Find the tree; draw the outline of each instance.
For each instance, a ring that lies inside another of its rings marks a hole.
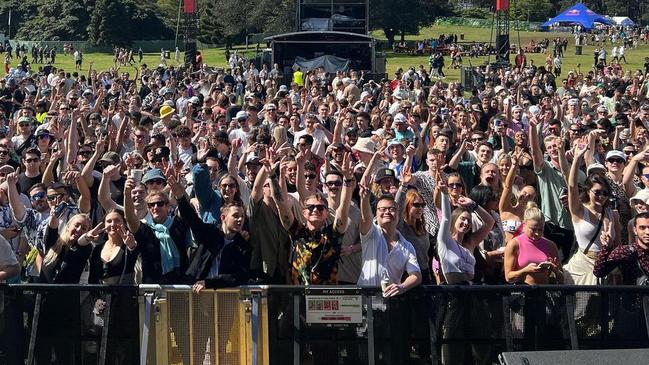
[[[86,38],[86,29],[89,23],[89,15],[86,8],[82,2],[71,0],[52,0],[45,2],[41,2],[36,14],[23,18],[26,20],[19,24],[19,28],[16,33],[16,37],[20,39],[39,40],[74,40]]]
[[[418,34],[421,27],[431,25],[436,17],[450,14],[449,4],[443,0],[436,1],[424,0],[373,0],[370,10],[370,28],[383,30],[388,41],[388,45],[392,47],[395,36],[400,35],[402,42],[406,34]]]

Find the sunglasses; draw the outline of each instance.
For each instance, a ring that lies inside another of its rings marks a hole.
[[[163,201],[158,201],[154,202],[147,203],[148,208],[159,207],[163,207],[167,205],[167,203]]]
[[[26,161],[24,162],[29,163],[34,163],[40,161],[40,159],[38,158],[29,158],[24,160]]]
[[[32,125],[29,123],[19,123],[19,126],[23,127]]]
[[[158,178],[157,179],[153,179],[146,182],[146,184],[157,184],[161,185],[165,183],[165,180]]]
[[[608,195],[610,193],[606,190],[591,190],[592,193],[597,197],[603,197]]]
[[[426,204],[424,203],[413,203],[413,205],[412,203],[413,207],[418,208],[424,208]]]
[[[306,210],[311,211],[316,210],[320,212],[324,211],[327,207],[326,205],[322,204],[309,204],[305,206],[305,208]]]
[[[461,183],[449,183],[448,186],[449,188],[454,189],[462,188],[463,186],[463,184]]]
[[[46,195],[46,193],[42,191],[38,193],[37,193],[30,197],[30,200],[33,201],[37,201],[43,199]]]
[[[9,151],[7,150],[0,150],[0,155],[7,154],[9,154]]]
[[[338,187],[342,186],[342,182],[340,181],[329,181],[325,184],[329,187]]]
[[[221,189],[233,189],[237,187],[237,185],[235,184],[221,184]]]
[[[63,195],[62,193],[56,193],[58,194],[48,195],[47,196],[47,200],[49,201],[53,201],[57,199],[59,197]]]
[[[620,158],[609,158],[611,159],[607,159],[607,162],[611,163],[615,163],[622,164],[624,163],[624,159]]]
[[[305,175],[305,179],[316,179],[317,175],[315,174],[305,174],[304,177]]]

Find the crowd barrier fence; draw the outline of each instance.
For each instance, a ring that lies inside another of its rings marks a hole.
[[[25,285],[0,285],[0,364],[42,364],[54,360],[67,364],[155,364],[159,365],[302,364],[437,364],[496,363],[499,353],[519,351],[609,349],[649,348],[649,288],[634,286],[430,286],[417,288],[400,297],[383,298],[379,288],[343,286],[326,287],[274,286],[254,286],[204,291],[195,295],[188,286]]]

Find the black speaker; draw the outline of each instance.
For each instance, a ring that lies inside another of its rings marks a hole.
[[[193,41],[189,41],[185,42],[185,50],[184,63],[186,67],[193,66],[196,68],[196,60],[197,44],[195,40]]]
[[[502,353],[499,357],[501,365],[576,365],[621,364],[647,364],[649,357],[649,349],[612,349],[610,350],[582,350],[560,351],[539,351],[517,352],[508,352]]]
[[[506,35],[501,35],[497,36],[496,41],[496,53],[498,61],[504,61],[509,62],[510,44],[509,35],[505,34]]]

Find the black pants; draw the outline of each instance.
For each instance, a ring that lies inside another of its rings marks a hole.
[[[570,230],[562,228],[550,222],[546,222],[544,229],[544,237],[554,242],[558,247],[563,257],[561,259],[564,264],[568,261],[571,255],[571,251],[574,243],[575,238],[574,234],[574,230]]]

